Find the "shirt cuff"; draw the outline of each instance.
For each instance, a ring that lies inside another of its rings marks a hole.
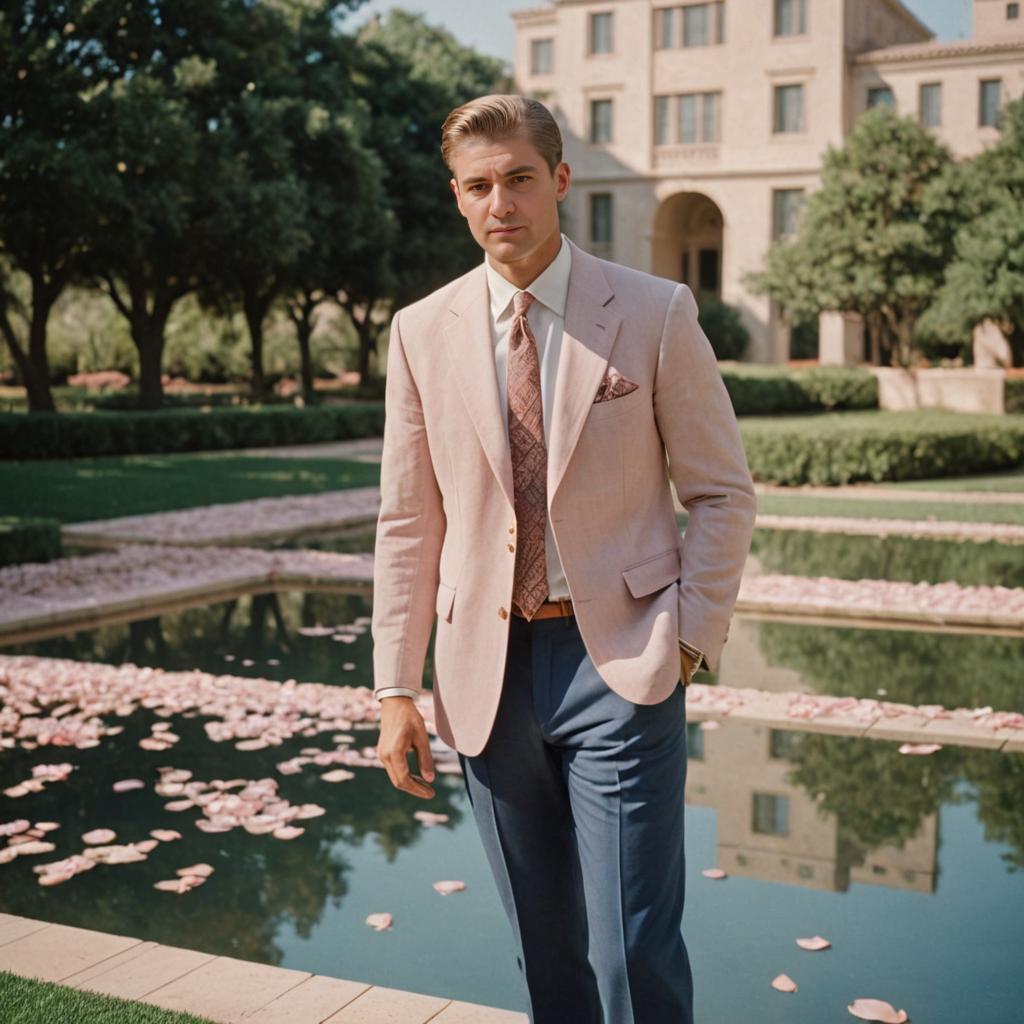
[[[684,684],[688,686],[697,670],[708,667],[703,654],[700,650],[680,638],[679,643],[680,649],[688,655],[692,661],[693,665],[688,678],[683,679]]]
[[[395,686],[393,687],[383,687],[374,691],[374,695],[379,699],[392,696],[401,696],[410,697],[414,699],[418,697],[420,691],[409,688]]]

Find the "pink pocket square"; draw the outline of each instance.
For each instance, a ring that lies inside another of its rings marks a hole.
[[[615,369],[611,369],[601,382],[594,399],[594,404],[615,399],[629,394],[639,387],[637,383],[624,376]]]

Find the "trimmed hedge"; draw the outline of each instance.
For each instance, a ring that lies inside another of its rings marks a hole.
[[[145,412],[121,412],[0,414],[0,459],[14,460],[62,458],[128,454],[166,453],[278,446],[379,436],[383,435],[384,411],[383,403],[352,403],[343,405],[302,408],[289,407],[215,408],[206,411],[186,409]]]
[[[1024,413],[1024,377],[1006,378],[1004,385],[1004,405],[1006,413]]]
[[[722,376],[737,416],[744,416],[840,409],[872,409],[878,407],[878,387],[876,377],[866,369],[853,367],[818,367],[795,369],[765,366],[721,367]]]
[[[31,562],[43,562],[60,557],[62,553],[61,540],[61,525],[57,519],[36,518],[0,517],[0,566]]]
[[[749,419],[739,421],[750,470],[755,480],[784,485],[835,485],[858,481],[889,481],[954,476],[1011,468],[1024,463],[1024,417],[924,411],[920,412],[829,413],[782,419]]]

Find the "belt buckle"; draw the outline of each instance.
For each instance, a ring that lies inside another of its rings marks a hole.
[[[571,598],[558,598],[556,600],[558,605],[559,613],[563,617],[572,615],[573,611]]]

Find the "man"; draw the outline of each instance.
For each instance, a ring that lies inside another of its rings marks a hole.
[[[391,325],[373,615],[375,690],[383,705],[378,753],[396,788],[430,799],[434,774],[425,724],[415,704],[431,629],[435,625],[433,712],[439,738],[457,750],[474,816],[514,935],[532,1024],[690,1024],[693,982],[681,930],[684,893],[685,686],[700,662],[714,670],[726,637],[752,532],[756,499],[732,408],[688,287],[599,260],[570,243],[559,231],[558,207],[571,180],[557,124],[541,103],[518,96],[481,97],[451,112],[442,129],[442,147],[456,201],[486,259],[476,269],[395,314]],[[680,543],[669,477],[690,517]],[[419,774],[406,761],[415,750]]]

